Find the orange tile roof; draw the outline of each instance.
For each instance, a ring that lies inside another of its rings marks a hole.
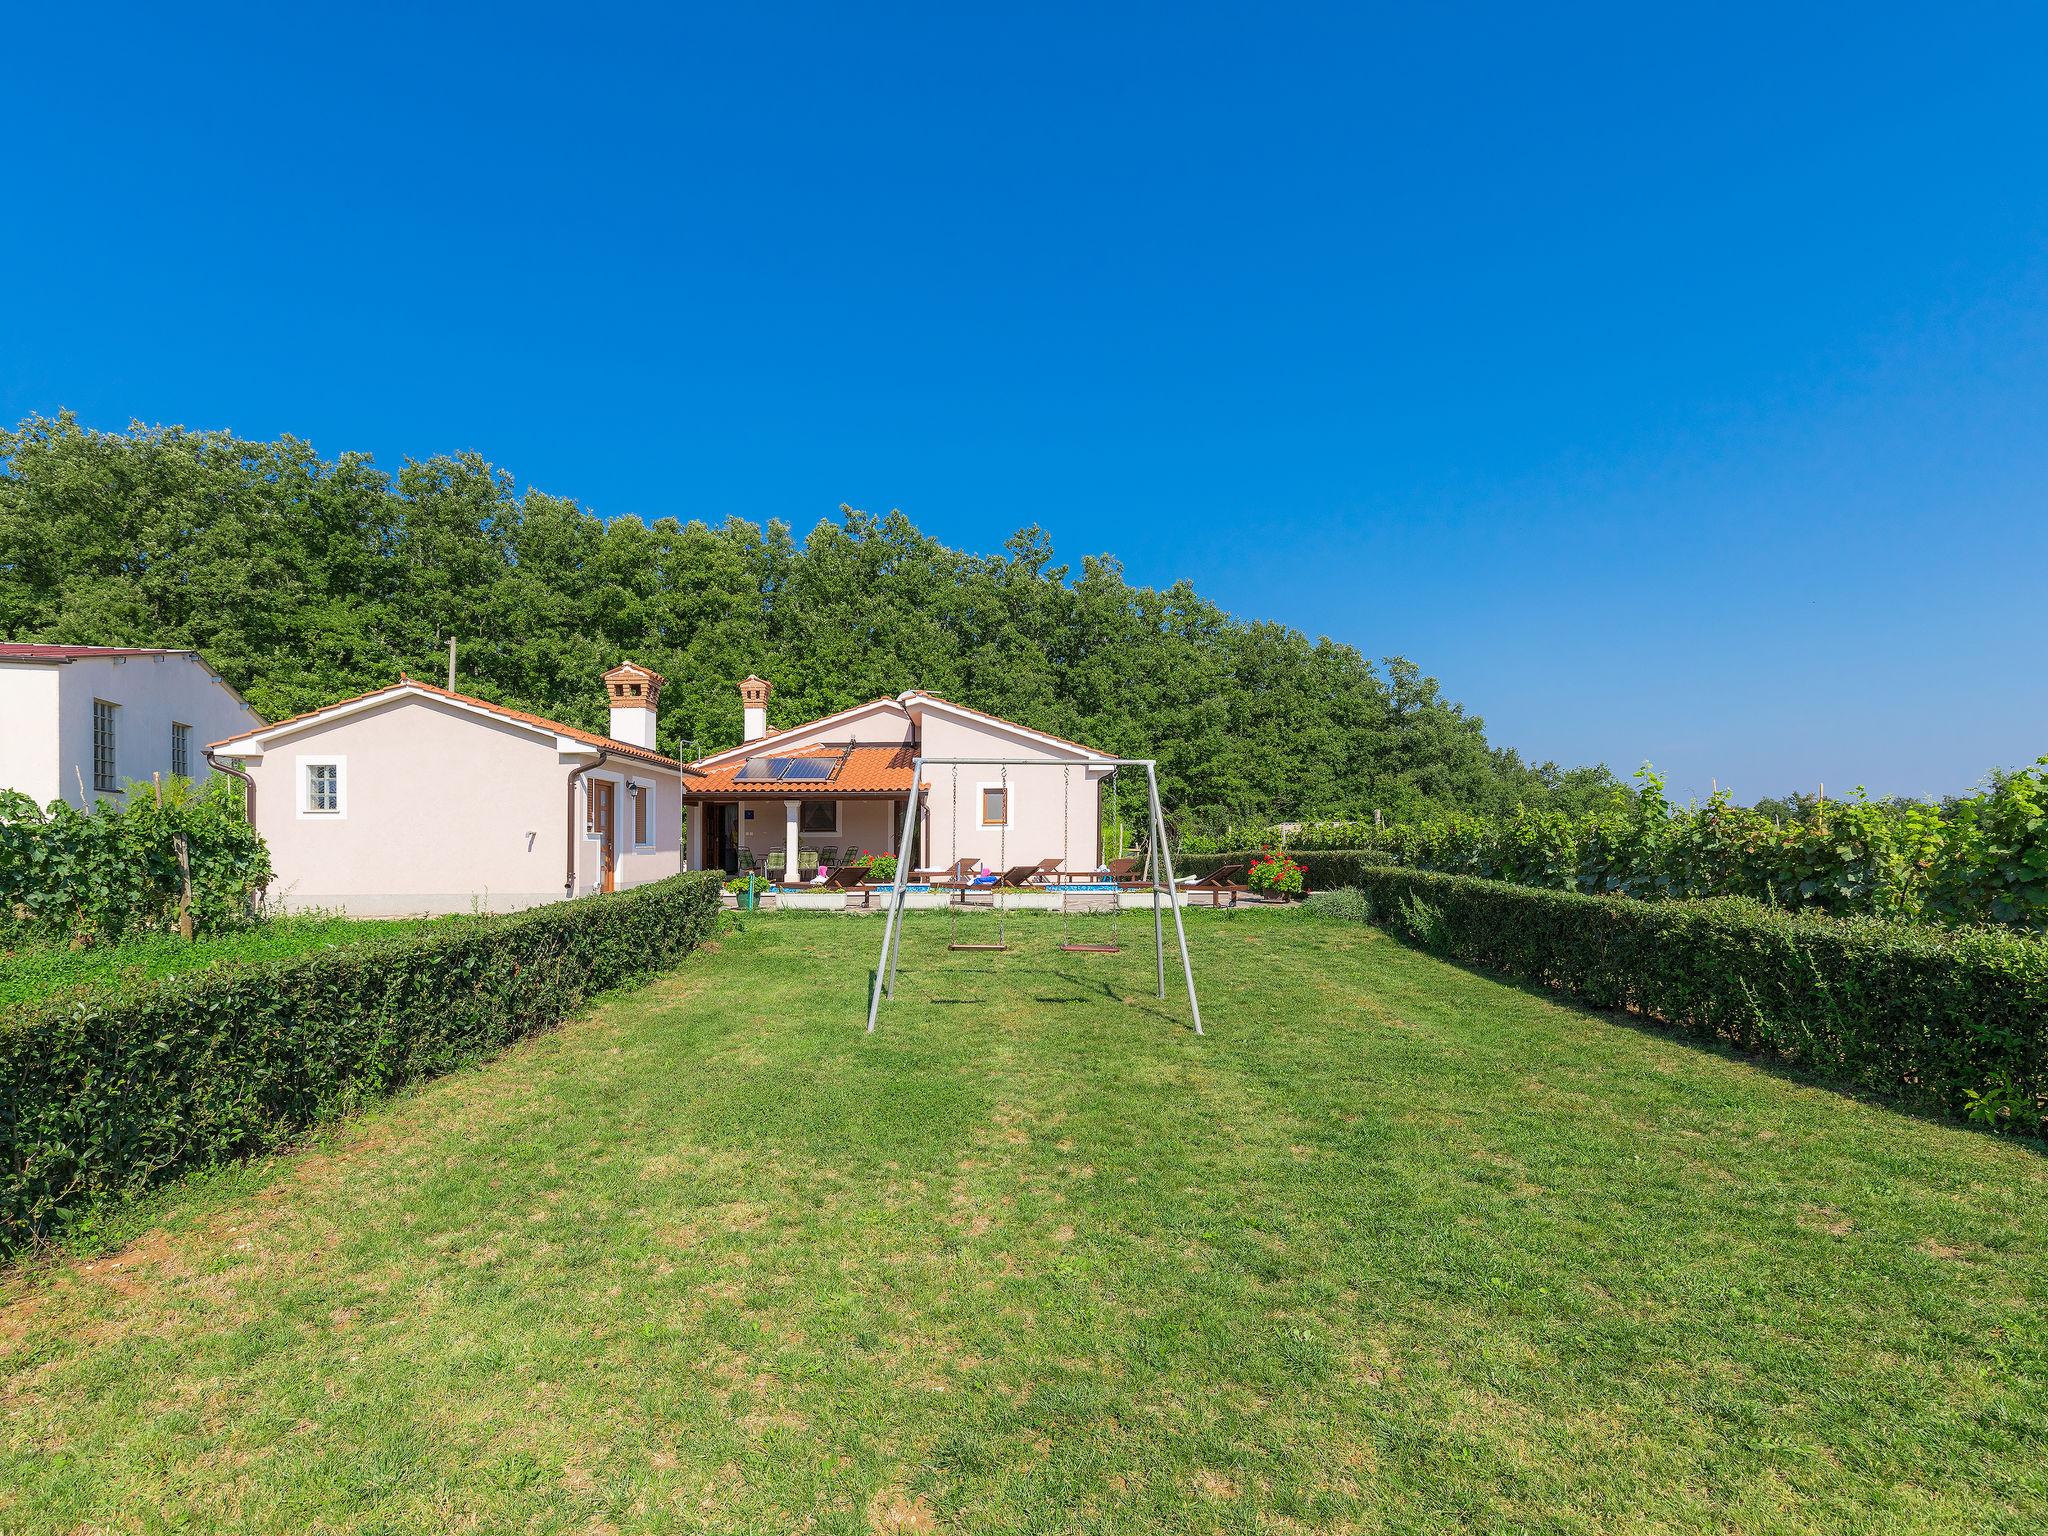
[[[685,798],[744,796],[797,799],[804,796],[847,797],[866,795],[905,795],[910,792],[917,748],[911,743],[869,743],[813,746],[784,752],[759,753],[754,756],[806,758],[844,758],[829,780],[739,780],[747,759],[700,771],[685,788]]]
[[[216,750],[252,736],[267,734],[329,713],[333,710],[387,693],[415,691],[445,699],[566,736],[622,757],[692,773],[676,760],[651,749],[640,747],[534,714],[429,684],[403,675],[399,683],[360,694],[210,744],[209,750]]]

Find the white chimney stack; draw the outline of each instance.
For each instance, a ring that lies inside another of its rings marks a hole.
[[[610,706],[609,736],[618,741],[651,750],[655,748],[658,698],[665,679],[659,674],[631,662],[624,662],[604,674]]]
[[[773,687],[768,681],[756,675],[751,674],[738,685],[743,705],[743,742],[752,742],[768,734],[766,706]]]

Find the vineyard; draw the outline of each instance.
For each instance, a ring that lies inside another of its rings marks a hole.
[[[1183,836],[1182,854],[1197,857],[1284,843],[1292,849],[1357,850],[1409,867],[1551,889],[1652,899],[1742,896],[1782,908],[1960,924],[1985,923],[2048,931],[2048,757],[2023,772],[2000,776],[1981,794],[1941,803],[1855,798],[1812,805],[1790,819],[1735,805],[1725,790],[1698,805],[1674,806],[1656,774],[1643,771],[1636,794],[1586,812],[1518,810],[1505,816],[1454,814],[1406,823],[1316,822],[1288,828],[1230,829],[1218,837]]]
[[[267,849],[244,818],[238,789],[222,778],[201,791],[180,778],[159,785],[132,783],[124,803],[104,798],[89,813],[58,801],[45,808],[16,791],[0,790],[0,911],[12,918],[0,931],[0,944],[32,939],[104,944],[176,928],[183,915],[195,931],[216,931],[247,924],[272,873]]]

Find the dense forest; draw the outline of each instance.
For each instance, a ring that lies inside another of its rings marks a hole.
[[[1129,584],[1111,554],[1058,565],[1043,529],[1022,529],[994,556],[949,550],[903,517],[845,509],[798,540],[788,524],[598,517],[572,501],[527,488],[473,454],[438,457],[387,472],[359,453],[324,459],[294,437],[266,443],[170,427],[92,432],[68,416],[32,418],[0,436],[0,636],[13,640],[196,647],[270,718],[391,683],[401,669],[440,680],[449,636],[459,640],[459,687],[479,696],[602,729],[601,670],[628,657],[666,674],[660,745],[692,756],[738,741],[737,679],[755,670],[775,681],[770,723],[787,724],[911,686],[1116,752],[1160,758],[1163,794],[1184,826],[1293,817],[1580,808],[1621,792],[1605,769],[1526,764],[1405,658],[1372,662],[1353,647],[1225,613],[1182,582],[1161,591]]]

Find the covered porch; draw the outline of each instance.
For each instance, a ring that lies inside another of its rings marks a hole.
[[[692,797],[686,807],[686,862],[689,869],[719,869],[733,876],[750,869],[784,878],[793,870],[800,879],[869,854],[895,855],[901,844],[908,794],[819,792],[769,795],[753,793],[723,797],[713,794]]]
[[[723,762],[691,779],[685,799],[686,868],[723,870],[730,876],[749,870],[800,880],[868,854],[894,854],[900,846],[912,782],[914,742],[817,744]]]

